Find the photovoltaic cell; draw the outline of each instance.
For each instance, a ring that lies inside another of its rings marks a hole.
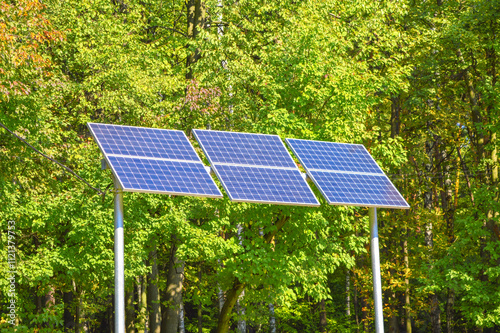
[[[299,170],[262,168],[245,166],[239,166],[217,165],[216,167],[218,174],[232,201],[266,203],[277,203],[301,205],[318,205],[318,201],[307,184],[304,180]]]
[[[364,146],[360,145],[295,139],[286,139],[286,141],[300,161],[310,177],[330,204],[341,205],[351,205],[373,207],[402,208],[410,207],[392,183],[380,168]]]
[[[281,140],[277,135],[270,135],[201,130],[192,130],[210,162],[214,171],[220,180],[231,200],[236,201],[296,205],[319,206],[319,203]]]
[[[296,165],[278,135],[271,135],[231,132],[204,130],[195,129],[193,132],[196,138],[203,146],[204,151],[212,163],[223,163],[243,165],[296,168]]]
[[[222,194],[205,168],[201,160],[182,131],[104,124],[88,123],[89,128],[104,155],[108,165],[124,191],[158,193],[178,195],[186,195],[221,198]]]

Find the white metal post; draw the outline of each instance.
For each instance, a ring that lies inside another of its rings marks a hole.
[[[125,299],[124,295],[125,293],[124,284],[124,240],[123,217],[123,192],[121,188],[120,189],[118,183],[115,179],[114,210],[114,223],[115,227],[114,234],[114,244],[115,266],[115,333],[125,333]]]
[[[384,331],[383,309],[382,302],[381,273],[380,268],[379,243],[378,232],[377,217],[377,213],[376,208],[370,206],[369,211],[370,228],[371,240],[371,254],[372,262],[373,284],[374,305],[375,315],[375,328],[376,333],[383,333]]]

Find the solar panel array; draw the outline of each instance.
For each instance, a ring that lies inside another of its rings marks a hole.
[[[180,131],[104,124],[88,123],[89,127],[115,177],[124,191],[160,193],[221,198],[222,194],[184,133]],[[213,169],[232,201],[313,206],[320,205],[280,138],[274,135],[202,130],[192,130],[210,162]],[[294,139],[285,140],[299,159],[309,176],[330,204],[398,208],[409,208],[409,206],[363,145]]]
[[[408,204],[380,168],[364,146],[360,145],[295,139],[285,139],[298,158],[310,177],[330,204],[339,205],[351,205],[373,207],[404,208],[409,208]]]
[[[105,124],[89,123],[88,126],[94,138],[103,153],[107,163],[124,191],[137,192],[162,193],[177,195],[186,195],[221,198],[222,194],[211,177],[184,133],[181,131]]]
[[[292,205],[319,206],[318,201],[302,176],[279,136],[271,135],[201,130],[193,130],[195,137],[204,151],[221,183],[232,201],[243,202],[270,203]]]

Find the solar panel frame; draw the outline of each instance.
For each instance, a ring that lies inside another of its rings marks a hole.
[[[87,125],[94,140],[97,144],[103,155],[105,160],[120,188],[124,191],[129,192],[152,193],[175,195],[191,196],[211,198],[223,198],[223,196],[215,182],[212,178],[209,171],[207,171],[205,166],[184,132],[177,130],[157,129],[142,127],[122,125],[118,125],[94,123],[89,122]],[[190,163],[195,164],[204,169],[206,173],[206,180],[208,179],[212,189],[216,189],[217,194],[196,193],[177,191],[167,191],[144,189],[132,188],[125,186],[124,182],[120,176],[120,172],[114,162],[110,160],[110,157],[128,158],[144,160],[145,161],[159,161],[183,163]],[[114,154],[106,153],[106,150],[101,140],[95,132],[96,127],[107,127],[128,128],[142,130],[153,130],[170,132],[174,132],[181,135],[182,139],[188,144],[184,147],[190,147],[189,151],[193,153],[189,159],[163,158],[150,157],[137,155],[132,155]]]
[[[302,178],[302,174],[296,164],[282,140],[278,135],[262,134],[239,132],[230,132],[194,129],[193,133],[208,160],[211,165],[212,169],[221,183],[224,189],[232,202],[246,202],[266,204],[292,205],[299,206],[308,206],[317,207],[321,205],[304,178]],[[303,182],[310,192],[315,201],[314,203],[306,203],[277,201],[261,200],[237,199],[232,195],[230,186],[226,183],[225,178],[221,171],[218,167],[222,167],[223,166],[233,167],[235,168],[242,167],[259,169],[290,170],[297,171],[300,175]],[[277,138],[278,141],[291,162],[288,167],[236,163],[228,163],[215,161],[212,157],[211,151],[208,150],[203,141],[204,139],[198,135],[202,132],[214,132],[234,134],[237,135],[242,134],[260,136],[271,136]]]
[[[411,208],[406,201],[394,185],[383,171],[375,160],[363,145],[338,143],[323,141],[308,140],[287,138],[285,141],[306,171],[308,176],[319,190],[330,205],[361,206],[366,207],[387,208],[406,209]],[[314,174],[315,172],[322,173],[330,173],[333,175],[343,175],[341,174],[356,176],[356,175],[363,176],[368,176],[385,177],[399,197],[401,201],[404,205],[383,204],[361,203],[356,203],[338,200],[334,200],[327,192],[329,192],[322,186],[321,181]],[[349,171],[330,169],[320,169],[310,168],[307,162],[303,157],[301,152],[294,146],[294,142],[300,142],[298,141],[313,143],[319,142],[320,143],[343,145],[354,145],[359,147],[363,147],[364,151],[377,166],[380,171],[376,173],[370,172]]]

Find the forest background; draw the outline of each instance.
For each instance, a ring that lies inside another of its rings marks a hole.
[[[411,205],[411,210],[379,209],[379,224],[385,328],[389,332],[500,332],[500,236],[498,172],[499,92],[498,80],[500,2],[496,0],[371,1],[211,0],[164,1],[156,0],[14,0],[0,2],[0,128],[1,332],[113,332],[113,202],[111,173],[101,170],[101,155],[86,126],[89,121],[183,130],[203,157],[190,132],[194,128],[276,134],[286,137],[364,144]],[[373,309],[367,209],[326,205],[316,208],[232,203],[228,200],[125,193],[126,332],[373,332]],[[9,240],[16,242],[16,314],[14,327],[8,318],[9,290],[7,251]],[[87,184],[28,146],[20,137],[42,153],[74,170]],[[10,223],[15,223],[15,235],[8,234]]]

